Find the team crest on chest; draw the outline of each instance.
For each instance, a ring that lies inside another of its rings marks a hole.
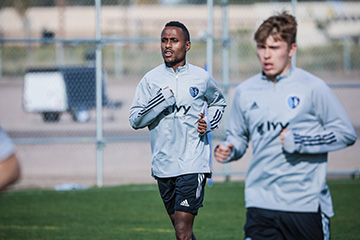
[[[199,89],[196,87],[190,87],[189,90],[190,94],[194,99],[199,93]]]
[[[294,95],[289,95],[286,99],[286,104],[289,109],[294,109],[298,107],[300,103],[300,97],[297,96],[293,94]]]

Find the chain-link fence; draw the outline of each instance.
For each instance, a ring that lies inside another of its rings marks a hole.
[[[5,0],[0,3],[0,101],[0,124],[14,140],[22,166],[23,178],[15,187],[51,187],[64,183],[75,183],[88,186],[151,182],[150,171],[150,147],[147,129],[134,131],[128,123],[129,109],[137,83],[146,72],[162,63],[159,34],[167,21],[179,20],[189,28],[192,44],[188,57],[190,63],[209,69],[226,94],[230,104],[235,85],[260,71],[253,39],[254,30],[262,21],[273,13],[285,10],[296,13],[299,26],[296,65],[321,77],[332,86],[335,93],[347,111],[359,135],[360,61],[360,2],[310,2],[278,1],[176,0],[109,0],[105,1],[79,0],[75,1],[57,0],[9,1]],[[330,154],[329,169],[332,173],[352,173],[359,168],[359,142],[353,147]],[[250,148],[244,159],[224,166],[213,161],[214,177],[223,179],[222,175],[231,175],[232,179],[243,178],[251,153]],[[214,143],[224,138],[224,121],[221,128],[213,134]],[[101,2],[101,9],[95,6]]]

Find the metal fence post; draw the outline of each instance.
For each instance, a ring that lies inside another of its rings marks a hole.
[[[207,3],[208,14],[207,25],[207,39],[206,48],[207,52],[206,53],[206,58],[207,70],[212,76],[213,72],[213,28],[213,0],[208,0]]]
[[[103,134],[102,111],[102,54],[101,31],[101,19],[100,15],[101,9],[101,0],[96,0],[95,5],[96,3],[96,128],[97,150],[97,186],[100,187],[103,185],[103,153],[104,143]]]
[[[229,46],[230,42],[229,40],[228,19],[228,0],[222,0],[221,5],[222,3],[222,75],[223,89],[223,93],[226,99],[228,99],[229,93],[228,95],[229,83]],[[224,166],[225,181],[229,181],[230,179],[230,163],[225,163]],[[225,114],[223,120],[226,124],[227,118],[227,114]]]
[[[2,77],[2,43],[0,43],[0,77]]]
[[[297,0],[291,0],[292,6],[292,12],[294,17],[296,17],[296,12]],[[295,68],[296,64],[296,59],[297,53],[295,52],[293,57],[292,58],[292,64]]]

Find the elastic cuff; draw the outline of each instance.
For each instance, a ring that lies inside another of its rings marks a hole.
[[[173,96],[173,94],[169,88],[165,88],[167,89],[163,89],[162,92],[163,95],[165,99],[167,99]]]
[[[210,121],[206,115],[204,118],[204,119],[207,125],[206,133],[205,134],[211,131],[211,125]]]
[[[284,145],[283,149],[288,153],[294,153],[296,150],[296,146],[295,144],[294,133],[290,130],[284,134]]]

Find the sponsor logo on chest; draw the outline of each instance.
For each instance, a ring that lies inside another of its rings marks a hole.
[[[260,135],[264,135],[265,131],[269,132],[272,131],[281,131],[286,128],[291,123],[287,122],[286,123],[278,122],[267,121],[264,123],[260,123],[257,127],[257,131]]]

